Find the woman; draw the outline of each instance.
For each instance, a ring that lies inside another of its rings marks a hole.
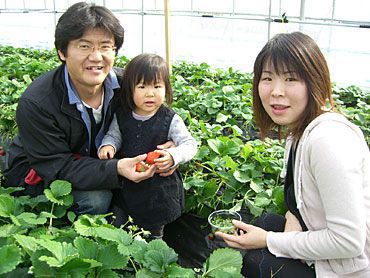
[[[267,43],[258,55],[254,64],[253,105],[256,121],[264,138],[273,131],[278,131],[281,137],[287,137],[284,175],[285,179],[285,199],[288,209],[285,218],[272,215],[264,215],[252,225],[237,221],[233,224],[240,229],[238,235],[216,234],[224,239],[229,246],[249,250],[244,260],[246,277],[316,277],[370,277],[370,159],[368,146],[360,129],[334,110],[329,71],[324,57],[316,43],[308,35],[298,32],[287,34],[278,34]]]

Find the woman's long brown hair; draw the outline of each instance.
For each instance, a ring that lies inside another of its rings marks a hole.
[[[324,112],[323,107],[329,102],[334,109],[334,102],[332,97],[332,93],[330,75],[326,60],[315,41],[310,37],[300,32],[278,34],[268,41],[256,58],[254,65],[253,88],[253,107],[256,123],[260,130],[262,139],[270,133],[272,129],[277,128],[280,134],[282,127],[274,123],[263,107],[259,94],[258,87],[263,69],[266,65],[270,65],[278,74],[282,73],[285,69],[295,72],[305,83],[308,91],[309,98],[307,108],[298,122],[289,129],[289,133],[296,139],[299,139],[307,125],[315,118]]]

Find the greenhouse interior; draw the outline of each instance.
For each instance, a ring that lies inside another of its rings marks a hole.
[[[370,0],[107,0],[85,1],[54,0],[0,0],[0,277],[298,277],[370,277]],[[79,29],[76,22],[85,21],[86,25]]]
[[[165,12],[166,1],[171,16],[169,20],[170,39],[169,46],[171,50],[170,57],[172,61],[184,60],[199,63],[205,62],[213,67],[224,68],[232,67],[244,71],[251,72],[254,59],[264,43],[276,33],[299,30],[306,33],[316,40],[328,60],[333,80],[339,84],[350,85],[355,84],[370,91],[370,72],[368,68],[370,61],[369,49],[370,2],[365,0],[342,1],[338,0],[266,0],[255,1],[235,0],[174,0],[170,1],[152,0],[101,0],[94,3],[103,5],[112,10],[120,20],[125,30],[125,41],[119,54],[131,58],[143,52],[156,53],[162,55],[166,55]],[[54,45],[53,35],[56,23],[59,17],[67,7],[78,1],[57,0],[0,0],[0,44],[21,47],[30,47],[52,49]],[[280,23],[284,15],[287,19],[287,23]]]

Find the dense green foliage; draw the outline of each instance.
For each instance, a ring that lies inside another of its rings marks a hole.
[[[262,142],[258,137],[252,115],[251,74],[236,71],[231,68],[227,70],[213,69],[205,63],[197,64],[179,62],[173,66],[172,82],[174,93],[174,102],[172,106],[186,121],[191,132],[201,146],[194,160],[181,167],[186,191],[186,210],[205,217],[215,209],[248,207],[255,216],[267,210],[284,213],[282,182],[279,176],[282,167],[283,151],[282,142],[270,139]],[[16,133],[15,112],[18,99],[33,79],[60,64],[55,51],[16,48],[10,47],[0,47],[0,131],[3,138],[12,138]],[[369,102],[370,94],[355,86],[340,88],[333,85],[334,95],[340,111],[345,114],[363,130],[368,141],[370,132],[370,107]],[[123,68],[128,61],[126,57],[117,57],[115,65]]]
[[[173,66],[172,82],[174,93],[173,109],[181,115],[199,144],[199,151],[194,159],[181,167],[186,193],[186,211],[205,217],[217,209],[238,209],[247,207],[255,217],[266,211],[285,212],[283,197],[283,182],[280,176],[283,159],[283,142],[272,139],[259,141],[252,114],[251,74],[232,70],[213,69],[205,63],[199,64],[180,62]],[[180,277],[194,277],[195,273],[176,264],[177,256],[163,241],[147,243],[137,240],[137,231],[117,229],[108,223],[104,216],[82,216],[77,219],[66,211],[72,202],[69,192],[55,185],[38,198],[14,197],[10,195],[12,189],[6,190],[0,187],[0,257],[1,261],[0,274],[11,272],[19,277],[25,276],[30,266],[35,276],[91,277],[116,276],[123,273],[134,273],[139,277]],[[24,49],[0,46],[0,146],[17,133],[15,114],[18,100],[28,85],[41,74],[61,64],[55,51]],[[364,131],[368,144],[370,133],[370,94],[355,86],[339,88],[333,84],[334,95],[340,111],[345,114]],[[204,266],[201,277],[217,277],[240,271],[241,258],[230,250],[216,251]],[[115,66],[123,67],[128,61],[126,57],[117,57]],[[225,257],[231,267],[223,269]]]
[[[143,236],[145,232],[128,223],[121,228],[117,228],[107,222],[107,215],[82,215],[77,220],[75,214],[66,210],[73,204],[73,198],[70,194],[72,188],[69,182],[56,180],[51,184],[50,189],[45,189],[44,194],[33,199],[28,196],[15,197],[10,194],[22,188],[0,188],[0,277],[7,277],[172,277],[231,277],[241,277],[242,256],[238,251],[227,248],[215,250],[197,273],[193,270],[184,268],[177,264],[178,255],[162,240],[145,241]]]

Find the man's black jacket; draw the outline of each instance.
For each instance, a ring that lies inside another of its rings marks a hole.
[[[64,77],[64,67],[60,66],[56,69],[45,74],[33,81],[20,98],[17,109],[16,116],[19,133],[14,139],[8,151],[9,155],[8,168],[4,173],[7,180],[7,186],[19,186],[24,185],[24,179],[32,167],[43,180],[43,184],[47,185],[57,179],[70,181],[74,189],[81,190],[111,189],[120,187],[120,179],[117,174],[117,159],[101,160],[80,152],[88,140],[88,131],[75,104],[69,104],[67,89]],[[103,128],[106,133],[116,108],[119,104],[119,89],[116,89],[104,117]],[[122,77],[122,70],[115,69],[118,78]]]

